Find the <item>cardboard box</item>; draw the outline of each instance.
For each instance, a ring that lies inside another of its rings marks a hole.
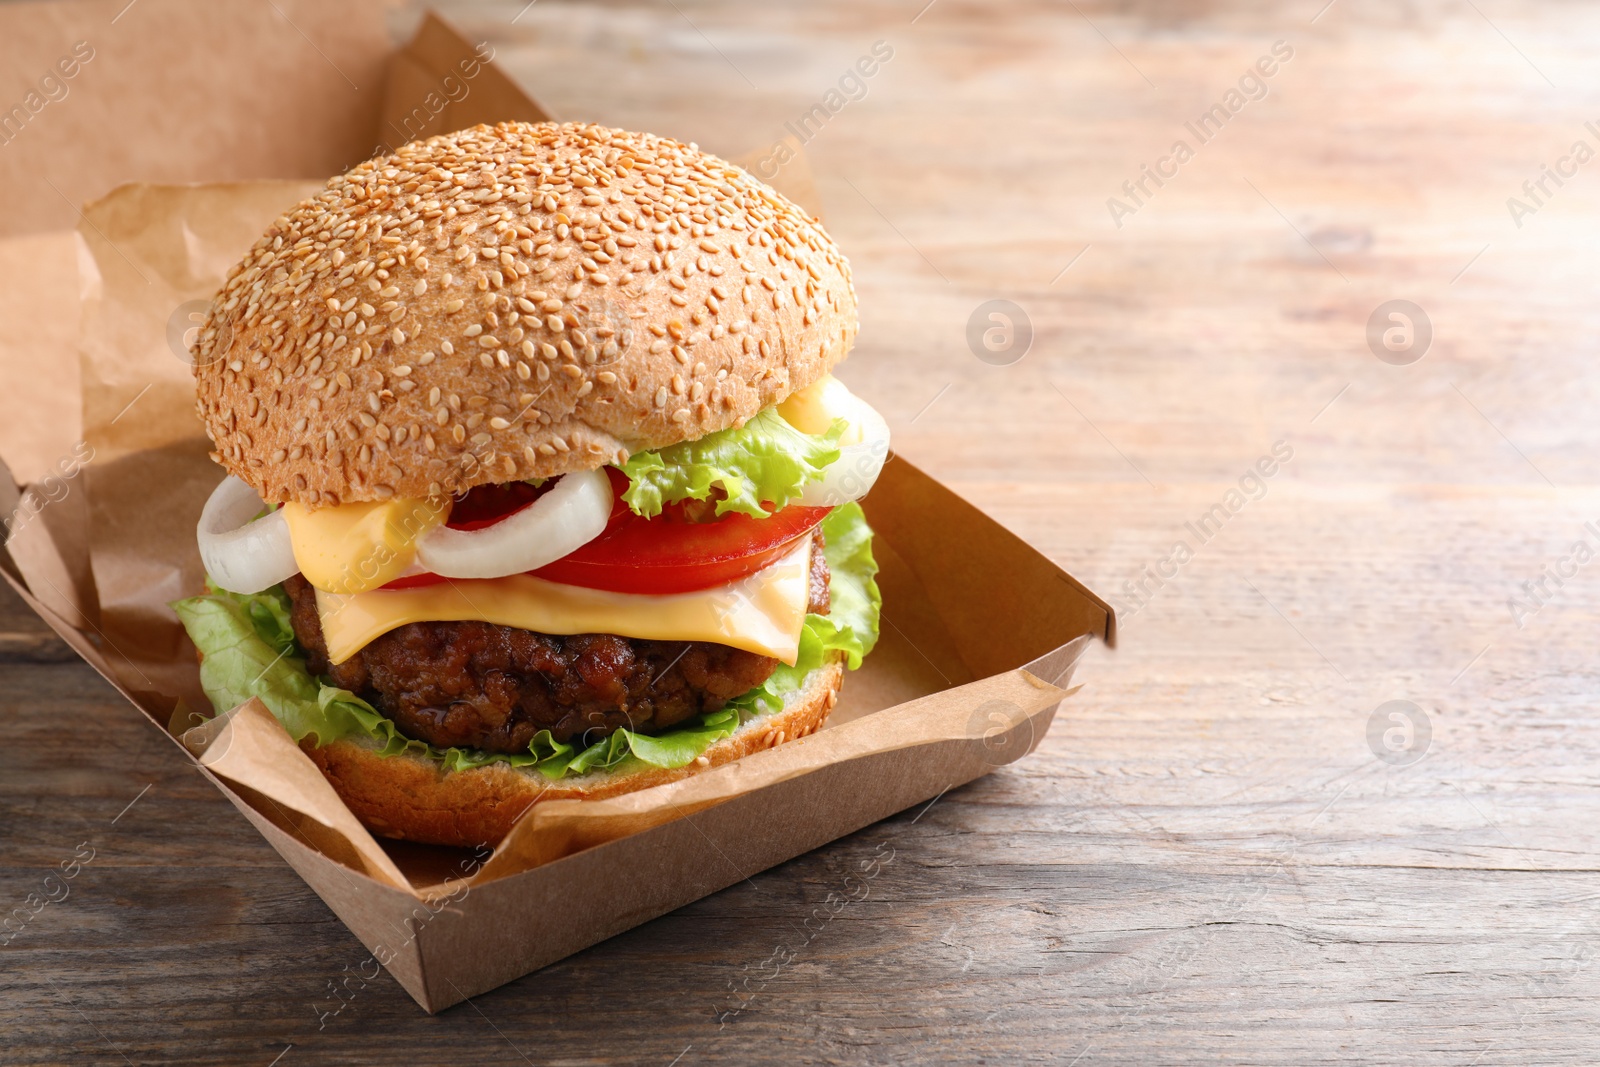
[[[166,602],[196,591],[203,580],[192,529],[204,500],[220,478],[195,414],[182,334],[232,264],[274,217],[321,182],[381,146],[482,121],[547,117],[479,48],[430,15],[410,42],[391,55],[379,4],[211,7],[174,0],[143,0],[135,10],[110,3],[12,5],[0,10],[0,55],[12,68],[55,70],[48,100],[0,148],[0,177],[14,201],[30,205],[0,237],[0,374],[0,451],[27,488],[0,477],[0,509],[12,527],[0,571],[75,650],[198,760],[199,766],[426,1010],[435,1012],[984,774],[1033,750],[1048,728],[1079,654],[1092,636],[1114,641],[1115,616],[1102,599],[904,459],[893,455],[864,506],[875,532],[884,602],[883,638],[862,669],[848,676],[839,706],[822,732],[675,783],[608,800],[539,804],[489,857],[373,839],[265,709],[254,701],[208,722],[192,651]],[[808,176],[798,155],[773,183],[814,210]],[[33,179],[47,173],[75,175],[51,200]],[[81,350],[80,368],[51,366],[52,352]],[[78,58],[65,96],[66,69],[55,53]],[[224,50],[190,48],[202,36]]]

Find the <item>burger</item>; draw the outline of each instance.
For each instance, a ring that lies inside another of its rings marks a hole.
[[[277,219],[229,274],[193,344],[198,412],[226,476],[204,506],[197,533],[207,592],[172,605],[200,654],[200,682],[219,714],[257,697],[283,725],[363,823],[378,835],[444,845],[492,846],[537,802],[604,797],[664,783],[815,732],[835,705],[845,670],[858,667],[877,639],[880,603],[870,531],[860,505],[888,455],[885,421],[830,374],[857,334],[857,305],[847,261],[816,219],[735,165],[672,139],[591,125],[506,123],[429,138],[359,165]]]

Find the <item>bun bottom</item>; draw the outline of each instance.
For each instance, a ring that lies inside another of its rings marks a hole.
[[[415,755],[379,756],[374,747],[346,739],[318,748],[309,737],[300,744],[359,820],[376,835],[423,843],[464,847],[495,846],[536,802],[561,799],[603,799],[677,780],[819,730],[836,703],[843,677],[843,663],[837,660],[810,672],[803,687],[787,696],[782,710],[749,720],[733,735],[713,744],[695,761],[679,769],[648,767],[623,773],[603,771],[551,782],[532,767],[514,768],[500,761],[467,771],[446,772],[432,759]]]

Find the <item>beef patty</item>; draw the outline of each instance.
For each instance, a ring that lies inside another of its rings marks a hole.
[[[635,639],[607,634],[551,635],[476,621],[411,623],[378,637],[342,664],[329,664],[313,589],[298,573],[283,584],[293,602],[292,625],[311,672],[361,696],[393,720],[403,735],[441,747],[471,747],[497,752],[524,752],[537,731],[547,728],[557,740],[591,743],[622,727],[649,733],[661,731],[700,713],[715,710],[768,679],[779,661],[716,643]],[[829,575],[820,528],[813,534],[808,611],[825,615],[829,609]]]

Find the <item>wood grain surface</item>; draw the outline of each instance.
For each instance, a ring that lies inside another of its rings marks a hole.
[[[1579,139],[1600,150],[1596,5],[1356,0],[982,3],[969,1],[514,3],[443,9],[557,113],[680,136],[732,156],[775,141],[880,40],[894,53],[806,145],[830,227],[854,261],[864,327],[844,377],[888,416],[900,448],[1122,606],[1121,647],[1096,650],[1039,752],[982,780],[430,1019],[388,977],[362,978],[364,949],[181,756],[9,597],[0,611],[0,905],[60,890],[0,952],[0,1062],[300,1064],[1096,1063],[1593,1063],[1600,1012],[1600,722],[1595,641],[1600,570],[1572,553],[1600,515],[1600,375],[1594,365],[1600,162],[1562,163]],[[1380,360],[1368,341],[1368,317],[1389,300],[1412,301],[1432,324],[1428,350],[1405,366]],[[1032,327],[1030,348],[976,356],[968,322],[988,300],[1012,300]],[[1228,106],[1228,93],[1278,43],[1292,53]],[[1220,103],[1229,120],[1202,143],[1186,126]],[[864,898],[841,904],[846,876],[876,858]],[[1177,173],[1129,198],[1144,163]],[[1293,456],[1258,481],[1250,472],[1276,445]],[[1530,197],[1546,165],[1576,172]],[[1181,138],[1193,158],[1161,164]]]

